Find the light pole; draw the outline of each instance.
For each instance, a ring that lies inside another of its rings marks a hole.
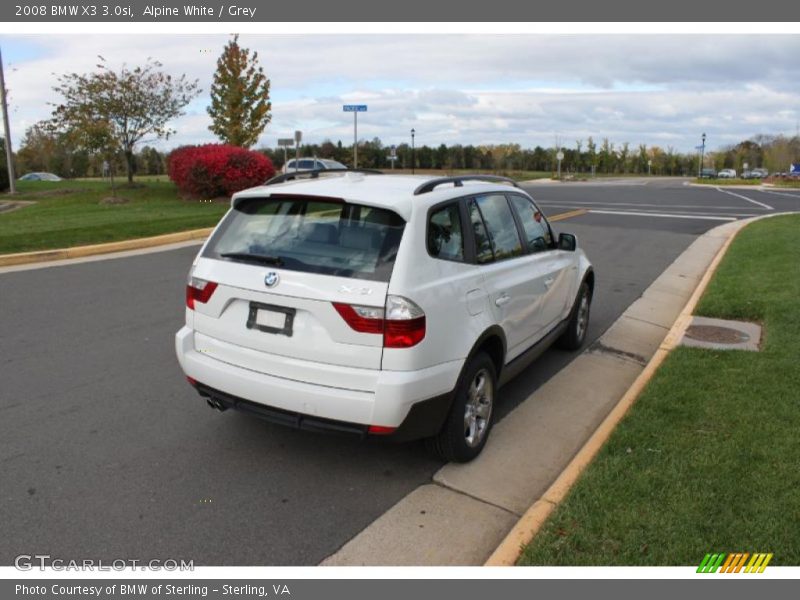
[[[698,169],[698,178],[702,178],[702,171],[704,160],[704,153],[706,138],[706,133],[703,133],[702,136],[701,155],[699,164]]]
[[[410,132],[411,133],[412,149],[412,174],[416,173],[415,172],[415,130],[413,127]]]
[[[16,193],[16,186],[15,175],[13,165],[13,155],[10,135],[10,131],[8,115],[7,100],[2,61],[2,56],[0,53],[0,102],[2,106],[5,150],[6,154],[7,166],[9,181],[9,193],[12,194]]]

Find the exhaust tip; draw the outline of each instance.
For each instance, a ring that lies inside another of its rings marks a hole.
[[[207,396],[206,401],[209,407],[218,411],[223,412],[229,408],[222,401],[216,398],[208,397]]]

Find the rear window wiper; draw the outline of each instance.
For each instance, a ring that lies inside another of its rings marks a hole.
[[[274,256],[259,254],[255,254],[243,252],[227,252],[219,254],[222,257],[245,261],[250,261],[275,266],[283,266],[284,262],[282,258],[278,256]]]

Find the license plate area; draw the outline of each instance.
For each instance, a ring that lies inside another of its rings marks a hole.
[[[250,302],[249,307],[248,319],[246,325],[248,329],[255,329],[267,333],[292,336],[294,317],[297,309],[256,302]]]

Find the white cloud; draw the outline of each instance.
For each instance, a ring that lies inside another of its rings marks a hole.
[[[246,35],[239,42],[256,51],[272,83],[273,119],[259,143],[274,146],[275,139],[302,128],[305,141],[352,140],[352,116],[341,111],[341,103],[369,103],[369,112],[358,117],[361,138],[379,137],[386,143],[407,142],[411,127],[416,128],[418,144],[518,142],[524,146],[551,145],[556,134],[571,145],[573,140],[606,137],[617,142],[668,144],[683,151],[692,149],[704,130],[712,147],[735,142],[758,133],[793,133],[799,116],[800,67],[794,59],[800,51],[799,36],[663,35],[639,36],[597,35],[398,35],[262,36]],[[161,61],[167,71],[199,79],[204,94],[192,107],[192,112],[174,122],[178,133],[165,146],[213,141],[204,110],[217,57],[228,37],[219,35],[93,36],[5,36],[4,55],[13,57],[15,43],[40,49],[33,57],[21,52],[7,72],[15,143],[29,125],[49,115],[57,73],[92,71],[101,54],[110,65],[141,64],[150,56]]]

